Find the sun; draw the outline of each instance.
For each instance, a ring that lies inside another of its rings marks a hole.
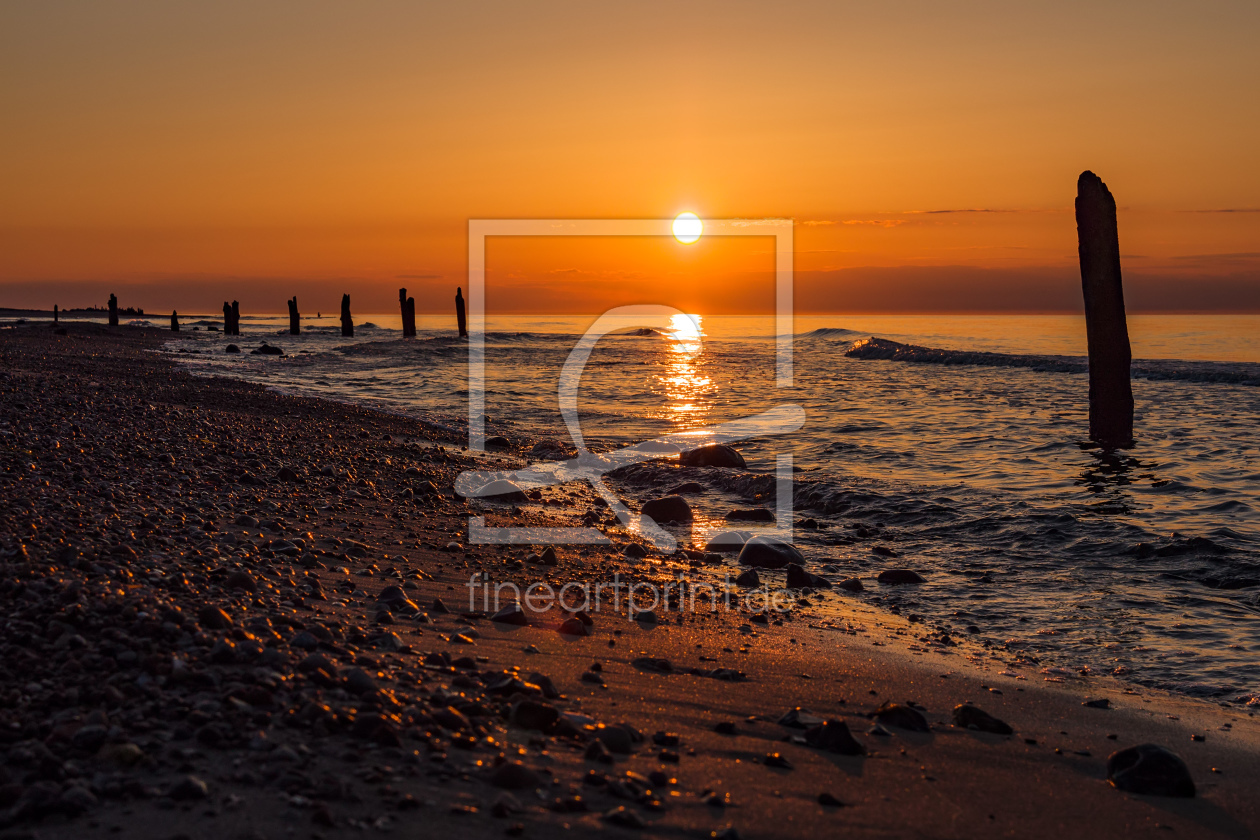
[[[703,231],[703,224],[701,220],[694,212],[683,212],[677,216],[673,222],[672,229],[673,234],[678,241],[684,244],[690,244],[699,240]]]

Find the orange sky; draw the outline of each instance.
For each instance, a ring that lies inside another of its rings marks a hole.
[[[1071,203],[1080,170],[1098,171],[1117,195],[1130,308],[1260,310],[1260,3],[1233,3],[865,3],[420,4],[408,3],[8,3],[0,7],[0,307],[100,304],[109,293],[150,310],[214,308],[229,296],[251,311],[280,311],[291,293],[329,310],[349,290],[359,311],[390,311],[402,284],[414,290],[421,310],[443,310],[465,273],[468,218],[657,218],[690,209],[706,217],[794,217],[798,311],[1070,310],[1079,306]],[[663,302],[706,311],[759,311],[768,306],[769,246],[706,240],[697,245],[560,241],[491,244],[490,311],[583,312],[627,302]]]

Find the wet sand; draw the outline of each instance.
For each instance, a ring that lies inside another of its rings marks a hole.
[[[1256,721],[1247,709],[1182,699],[1100,678],[1013,669],[954,644],[929,644],[908,620],[856,604],[841,620],[821,621],[807,605],[763,625],[747,612],[658,610],[656,623],[635,622],[604,608],[583,636],[560,634],[561,612],[529,616],[529,627],[497,623],[469,599],[469,576],[488,571],[493,581],[650,580],[722,573],[702,552],[632,561],[614,548],[558,547],[555,565],[531,561],[527,547],[464,546],[469,506],[450,490],[461,469],[515,463],[511,455],[475,461],[442,431],[360,408],[277,395],[245,383],[191,376],[152,350],[167,338],[161,331],[68,324],[66,336],[36,324],[0,332],[1,535],[0,837],[342,837],[376,833],[474,836],[582,834],[773,837],[839,834],[858,837],[1251,836],[1260,826]],[[1149,741],[1183,757],[1198,789],[1195,798],[1144,796],[1115,790],[1105,779],[1108,754]],[[845,755],[810,746],[805,730],[778,722],[796,706],[847,726],[867,754]],[[544,507],[491,507],[489,524],[572,524],[589,502],[555,490]],[[1012,736],[954,726],[953,709],[968,701],[1011,726]],[[929,726],[917,732],[869,716],[887,701],[920,711]]]

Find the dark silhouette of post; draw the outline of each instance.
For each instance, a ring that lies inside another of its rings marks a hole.
[[[232,329],[232,335],[240,336],[240,314],[238,302],[234,300],[231,305]]]
[[[354,333],[354,326],[351,314],[350,303],[350,298],[348,294],[343,294],[341,305],[341,328],[343,337],[353,337]]]
[[[403,331],[403,337],[415,337],[416,333],[415,316],[415,303],[414,298],[407,298],[405,287],[399,290],[399,300],[402,317]]]
[[[462,288],[457,286],[457,293],[455,301],[456,305],[456,311],[459,334],[460,337],[467,337],[467,327],[465,303],[462,293]]]
[[[297,306],[297,302],[296,295],[286,303],[288,303],[290,326],[290,335],[300,335],[300,317]]]
[[[59,310],[58,305],[54,304],[54,324],[59,323]]]
[[[110,326],[119,326],[119,321],[117,299],[115,295],[111,292],[108,303],[108,322]]]
[[[171,331],[176,332],[180,331],[180,326],[177,311],[173,311],[171,316],[170,327]]]
[[[1131,353],[1123,295],[1115,199],[1101,180],[1089,170],[1079,176],[1075,207],[1078,230],[1079,254],[1087,327],[1089,368],[1090,437],[1105,447],[1130,447],[1133,442],[1134,403],[1130,377]]]

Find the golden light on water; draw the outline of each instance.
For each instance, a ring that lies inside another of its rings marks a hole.
[[[672,316],[667,336],[670,341],[664,372],[657,378],[661,392],[667,401],[659,416],[687,428],[705,424],[711,404],[708,398],[716,389],[714,382],[704,371],[700,363],[703,347],[702,342],[701,315],[679,313]]]
[[[677,216],[673,222],[672,229],[673,234],[678,241],[684,244],[692,244],[700,239],[703,231],[703,223],[695,213],[689,212],[683,212]]]

